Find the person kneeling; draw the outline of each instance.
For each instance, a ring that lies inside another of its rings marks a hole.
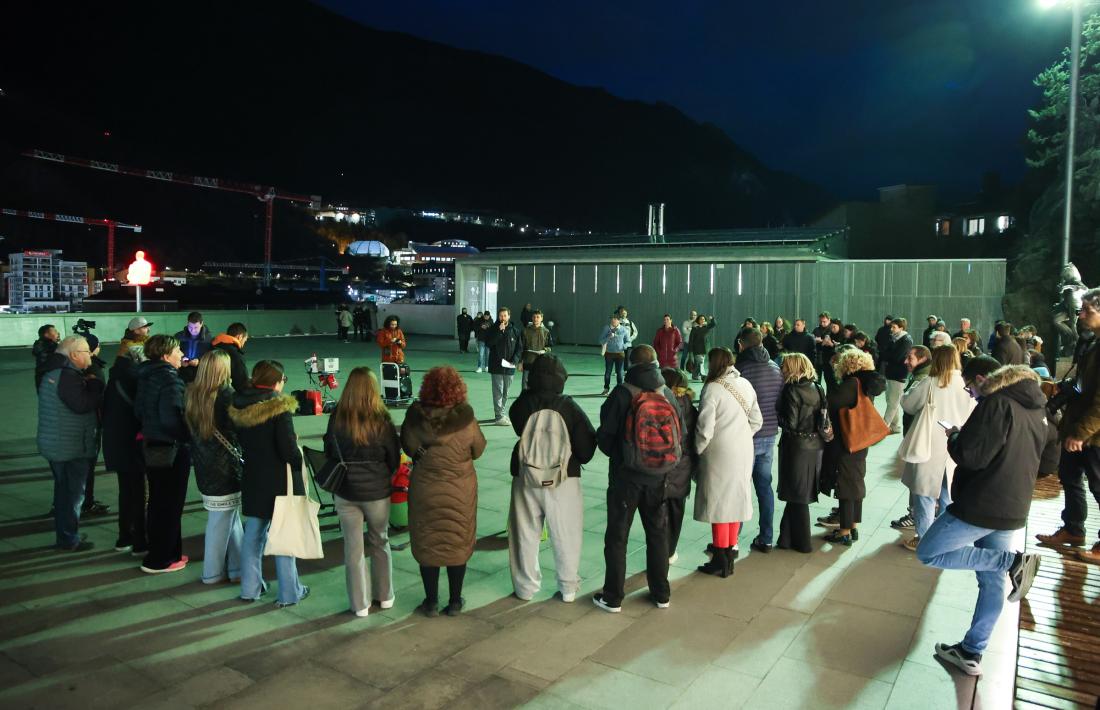
[[[525,369],[529,386],[510,407],[509,418],[520,439],[514,448],[511,460],[512,485],[509,515],[509,560],[515,595],[522,600],[530,600],[541,586],[541,574],[538,556],[544,522],[548,528],[554,555],[558,586],[562,601],[573,602],[580,584],[579,569],[583,528],[583,499],[580,478],[582,465],[590,461],[596,449],[595,429],[579,405],[572,398],[562,394],[568,375],[560,360],[552,355],[541,354]]]

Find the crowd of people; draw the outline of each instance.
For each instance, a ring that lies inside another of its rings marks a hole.
[[[1039,557],[1012,550],[1012,534],[1025,525],[1036,475],[1058,471],[1068,494],[1064,527],[1042,541],[1058,545],[1084,544],[1084,479],[1100,498],[1100,387],[1091,340],[1081,339],[1076,392],[1055,429],[1040,382],[1049,378],[1034,331],[999,322],[985,344],[964,317],[954,337],[934,315],[917,345],[903,317],[886,316],[874,336],[823,311],[811,332],[805,320],[743,321],[729,348],[714,345],[717,317],[692,311],[678,327],[666,313],[650,344],[643,342],[626,306],[615,309],[597,340],[604,362],[603,401],[596,424],[564,390],[568,374],[541,311],[528,304],[515,324],[508,307],[470,317],[464,308],[456,320],[460,352],[476,337],[479,371],[490,373],[495,426],[511,426],[518,438],[512,452],[508,546],[514,595],[528,601],[540,588],[539,544],[546,529],[552,547],[559,600],[573,603],[578,593],[584,504],[579,477],[598,451],[608,458],[607,521],[604,539],[604,583],[591,601],[606,612],[619,613],[624,595],[627,541],[637,511],[645,532],[648,593],[658,609],[671,605],[668,565],[676,561],[687,500],[694,485],[693,518],[712,527],[700,573],[729,578],[740,555],[740,529],[758,510],[759,526],[751,550],[813,552],[810,507],[823,495],[836,497],[836,508],[816,520],[826,542],[847,547],[859,540],[868,450],[891,433],[900,434],[909,509],[890,525],[913,533],[901,542],[926,565],[977,572],[979,596],[972,626],[960,644],[937,644],[936,654],[969,674],[980,673],[980,660],[1004,600],[1024,597],[1037,571]],[[52,325],[43,326],[34,349],[39,407],[38,443],[53,472],[57,547],[67,550],[89,549],[78,527],[101,440],[106,468],[118,474],[118,551],[141,557],[140,570],[153,575],[185,569],[180,523],[191,468],[207,511],[202,582],[240,584],[240,599],[255,602],[267,593],[261,562],[277,496],[305,493],[302,453],[293,427],[297,401],[283,392],[287,379],[282,363],[266,359],[246,368],[247,327],[237,322],[213,338],[196,312],[177,335],[149,335],[150,321],[131,319],[107,379],[95,335],[61,337]],[[408,494],[408,528],[425,590],[421,613],[438,616],[440,568],[447,568],[447,615],[463,612],[462,584],[476,538],[477,461],[487,446],[460,374],[450,365],[429,368],[400,428],[394,425],[371,368],[353,368],[324,435],[325,455],[345,464],[346,476],[333,495],[343,536],[349,609],[360,617],[394,604],[388,503],[402,451],[414,461]],[[276,555],[277,604],[296,605],[311,592],[299,579],[294,557]],[[408,340],[392,314],[374,336],[385,361],[403,363]],[[1086,293],[1080,322],[1100,333],[1099,290]],[[523,371],[522,391],[509,403],[509,391],[516,370]],[[773,525],[776,496],[784,504],[777,535]],[[1081,557],[1100,563],[1100,543]],[[871,403],[885,393],[884,417]]]

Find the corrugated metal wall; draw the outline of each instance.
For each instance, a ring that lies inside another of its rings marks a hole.
[[[933,313],[945,319],[953,331],[960,317],[968,315],[981,333],[988,333],[994,321],[1002,316],[1001,304],[1005,281],[1004,260],[962,261],[921,261],[745,262],[643,264],[585,263],[537,264],[501,261],[495,268],[483,263],[459,265],[459,290],[468,282],[484,281],[483,269],[498,268],[497,304],[510,306],[516,316],[527,302],[542,310],[555,324],[555,338],[565,343],[594,343],[609,314],[620,304],[627,306],[645,341],[649,342],[667,311],[678,325],[692,308],[719,318],[718,343],[730,344],[741,321],[749,315],[759,320],[777,317],[814,319],[824,309],[873,333],[886,313],[908,317],[913,331],[923,331],[925,316]]]

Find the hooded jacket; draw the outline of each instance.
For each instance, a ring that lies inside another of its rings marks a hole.
[[[287,464],[291,466],[294,495],[304,495],[305,489],[301,473],[303,460],[293,425],[292,415],[298,408],[297,399],[268,389],[250,388],[235,393],[228,411],[229,419],[236,431],[245,461],[241,480],[242,512],[245,516],[267,519],[272,518],[275,497],[287,494],[286,488]]]
[[[230,356],[231,364],[231,384],[235,392],[241,392],[250,388],[250,377],[243,353],[243,347],[240,339],[223,333],[215,337],[212,343],[212,349],[218,349],[224,351]]]
[[[35,385],[36,393],[40,385],[42,378],[46,371],[46,366],[51,357],[55,352],[59,343],[45,338],[39,338],[33,345],[32,350],[32,354],[35,360]]]
[[[552,409],[561,415],[569,432],[572,455],[568,463],[568,477],[580,477],[581,466],[591,461],[596,449],[596,432],[586,414],[572,398],[562,394],[568,375],[561,361],[553,355],[542,355],[537,357],[529,368],[528,389],[522,392],[509,408],[509,418],[516,434],[521,437],[529,418],[536,412],[543,409]],[[519,474],[518,440],[512,451],[510,470],[513,477]]]
[[[388,419],[384,421],[373,439],[362,445],[356,445],[347,434],[335,426],[336,416],[331,416],[324,438],[325,455],[331,460],[336,461],[342,458],[346,466],[346,478],[335,494],[348,501],[365,502],[389,498],[392,492],[392,478],[400,463],[400,444],[394,424]]]
[[[778,432],[778,403],[783,384],[783,379],[778,366],[771,360],[767,351],[761,346],[740,351],[737,356],[736,365],[741,377],[751,384],[756,393],[759,406],[763,419],[763,425],[754,433],[754,438],[774,437]]]
[[[1046,465],[1044,458],[1057,455],[1057,441],[1050,437],[1045,405],[1046,399],[1039,386],[1038,377],[1028,366],[1005,366],[992,373],[981,386],[983,397],[960,430],[948,439],[948,453],[957,465],[951,489],[952,503],[947,509],[952,515],[972,525],[995,530],[1016,530],[1025,526],[1029,512],[1037,473]]]
[[[163,442],[185,442],[189,437],[184,417],[184,398],[185,386],[175,367],[164,361],[150,361],[139,364],[137,370],[137,384],[134,402],[134,411],[141,424],[143,436],[146,441]]]
[[[463,403],[450,407],[430,407],[417,400],[410,407],[401,428],[402,447],[415,460],[409,487],[409,526],[413,557],[422,565],[435,567],[463,565],[470,559],[476,541],[478,484],[474,461],[484,452],[486,441],[469,404]]]
[[[640,485],[663,485],[664,481],[647,473],[632,471],[622,466],[626,422],[633,398],[631,390],[621,383],[613,389],[601,407],[600,414],[600,424],[596,434],[598,447],[609,459],[609,474],[611,478],[622,477]],[[625,382],[646,391],[661,392],[676,409],[680,422],[682,448],[686,450],[685,438],[690,434],[677,397],[665,384],[657,363],[634,364],[626,371]]]

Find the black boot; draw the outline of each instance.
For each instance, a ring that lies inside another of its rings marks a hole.
[[[717,548],[712,544],[708,544],[706,551],[711,556],[709,561],[703,565],[697,567],[698,571],[708,574],[719,576],[724,576],[725,566],[725,549],[721,548]]]
[[[734,572],[735,556],[733,548],[731,547],[725,549],[725,564],[724,573],[720,576],[725,577],[732,576]]]

